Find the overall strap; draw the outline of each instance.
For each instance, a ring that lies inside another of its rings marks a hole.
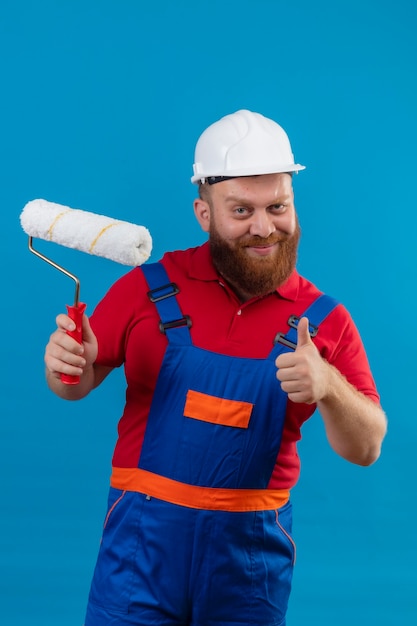
[[[151,302],[155,304],[160,317],[159,328],[161,332],[167,335],[168,340],[183,344],[191,344],[191,338],[189,330],[192,323],[188,315],[183,315],[177,301],[176,296],[180,291],[178,287],[175,283],[171,282],[164,267],[159,261],[155,263],[143,264],[141,267],[150,289],[147,294]]]
[[[315,337],[318,332],[319,326],[324,320],[339,303],[332,297],[322,294],[305,310],[301,316],[291,315],[287,322],[291,329],[285,334],[279,331],[274,340],[274,346],[268,358],[274,360],[281,353],[296,349],[297,343],[297,329],[299,321],[302,317],[307,317],[309,321],[309,330],[311,337]]]

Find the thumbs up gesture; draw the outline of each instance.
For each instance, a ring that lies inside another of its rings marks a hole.
[[[282,390],[288,394],[288,398],[293,402],[310,404],[319,402],[326,395],[329,376],[328,370],[330,366],[321,356],[314,344],[309,333],[309,320],[304,316],[299,322],[297,330],[297,345],[294,352],[282,354],[275,361],[277,369],[276,375],[281,384]]]

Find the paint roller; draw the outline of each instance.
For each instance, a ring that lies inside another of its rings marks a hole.
[[[29,237],[28,247],[31,252],[69,277],[75,282],[74,305],[67,305],[68,314],[76,326],[75,331],[66,331],[81,344],[82,340],[82,319],[86,305],[80,301],[80,281],[76,276],[60,265],[34,248],[33,239],[38,238],[97,256],[103,257],[128,266],[139,266],[149,258],[152,248],[152,240],[149,232],[145,227],[79,209],[75,209],[38,198],[27,203],[20,216],[21,227]],[[80,377],[61,374],[61,381],[67,384],[77,384]]]

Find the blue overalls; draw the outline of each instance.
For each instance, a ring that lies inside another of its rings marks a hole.
[[[278,333],[273,349],[266,359],[237,358],[204,350],[193,345],[189,329],[191,322],[180,310],[175,297],[179,290],[169,279],[161,263],[142,265],[150,289],[149,296],[156,306],[161,319],[160,328],[169,340],[153,397],[138,467],[124,472],[129,475],[125,486],[111,487],[107,514],[99,556],[92,584],[85,626],[245,626],[252,624],[267,626],[284,626],[296,549],[291,538],[291,507],[288,492],[267,489],[279,450],[285,418],[287,398],[276,378],[275,360],[279,354],[295,348],[297,318],[290,319],[291,330],[285,335]],[[337,303],[333,299],[322,295],[306,310],[312,334]],[[117,476],[123,478],[123,469]]]

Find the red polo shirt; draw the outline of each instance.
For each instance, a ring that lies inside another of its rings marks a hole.
[[[286,283],[270,295],[252,299],[242,304],[213,267],[207,243],[199,247],[165,254],[162,260],[170,278],[181,288],[177,298],[183,314],[190,315],[192,322],[191,333],[193,344],[207,350],[238,357],[265,358],[272,349],[275,334],[288,331],[287,320],[291,314],[300,315],[321,293],[314,285],[294,271]],[[118,280],[111,288],[96,308],[90,320],[99,344],[98,364],[113,367],[124,365],[127,385],[125,408],[118,427],[118,438],[113,457],[114,467],[137,467],[152,397],[167,341],[158,328],[159,317],[156,308],[147,297],[148,287],[140,268],[135,268]],[[353,386],[376,402],[379,398],[360,336],[349,314],[341,304],[322,323],[314,341],[323,357],[337,368]],[[315,405],[296,404],[289,401],[281,447],[269,488],[289,489],[297,482],[300,466],[296,448],[302,424],[314,413]]]

